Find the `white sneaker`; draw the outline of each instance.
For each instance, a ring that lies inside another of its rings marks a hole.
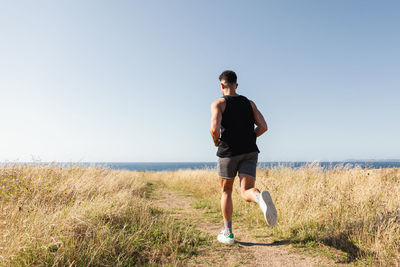
[[[233,244],[235,242],[234,239],[234,235],[235,234],[231,233],[228,235],[226,235],[225,230],[222,230],[220,234],[217,236],[217,240],[222,243],[229,244]]]
[[[264,215],[266,221],[269,226],[273,226],[276,224],[277,220],[277,212],[271,197],[268,191],[262,191],[259,203],[259,205]]]

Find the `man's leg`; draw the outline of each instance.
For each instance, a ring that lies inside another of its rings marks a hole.
[[[277,218],[277,212],[271,197],[268,191],[264,191],[260,193],[258,189],[254,187],[255,183],[255,178],[248,175],[240,174],[239,173],[241,191],[241,195],[245,200],[249,202],[253,202],[257,203],[260,207],[262,211],[268,225],[273,226],[276,224]]]
[[[257,194],[261,193],[260,192],[257,188],[253,187],[255,186],[255,178],[251,176],[244,174],[239,174],[240,183],[241,193],[242,198],[247,201],[256,203],[257,202],[255,198]]]
[[[219,180],[221,188],[222,193],[221,200],[221,208],[224,221],[224,223],[227,223],[232,222],[233,203],[232,200],[232,191],[234,180],[234,178],[230,179],[224,178],[219,177]]]
[[[232,214],[233,210],[232,195],[232,190],[233,186],[234,178],[230,179],[220,177],[219,180],[221,187],[222,194],[221,199],[221,207],[224,223],[224,228],[221,232],[217,237],[218,241],[223,243],[227,243],[231,244],[234,243],[234,236],[232,232]]]
[[[224,228],[221,232],[217,237],[218,242],[227,243],[231,244],[234,243],[234,236],[232,232],[232,215],[233,211],[232,194],[233,185],[237,172],[237,165],[238,161],[236,156],[232,157],[227,157],[223,158],[219,157],[218,159],[217,170],[222,193],[221,198],[221,209],[223,217],[224,223]]]

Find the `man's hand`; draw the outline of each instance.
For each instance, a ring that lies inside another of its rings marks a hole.
[[[213,134],[210,129],[211,136],[212,134],[213,141],[215,146],[218,147],[220,143],[220,138],[219,137],[216,139],[215,140]]]

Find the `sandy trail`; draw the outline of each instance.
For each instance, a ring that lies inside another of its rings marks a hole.
[[[217,246],[217,249],[204,249],[195,257],[188,264],[199,265],[248,266],[337,266],[346,264],[335,264],[335,262],[326,258],[314,257],[307,255],[294,253],[290,245],[285,242],[273,242],[268,238],[253,238],[246,229],[235,227],[235,233],[236,245],[232,246],[222,244]],[[153,195],[155,197],[154,201],[157,206],[161,208],[166,209],[175,217],[181,219],[190,218],[190,214],[205,212],[200,209],[193,209],[190,204],[195,199],[190,196],[183,193],[164,189],[157,189]],[[200,215],[200,219],[195,226],[200,230],[216,237],[222,228],[220,224],[211,222],[210,219]]]

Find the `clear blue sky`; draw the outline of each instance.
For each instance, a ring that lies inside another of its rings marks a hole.
[[[45,161],[214,161],[216,157],[209,133],[210,103],[221,96],[217,77],[224,69],[232,69],[238,73],[239,92],[254,101],[264,115],[270,130],[258,140],[261,161],[340,160],[351,158],[400,158],[400,16],[400,2],[394,1],[147,1],[10,1],[0,3],[0,161],[29,161],[33,156]]]

